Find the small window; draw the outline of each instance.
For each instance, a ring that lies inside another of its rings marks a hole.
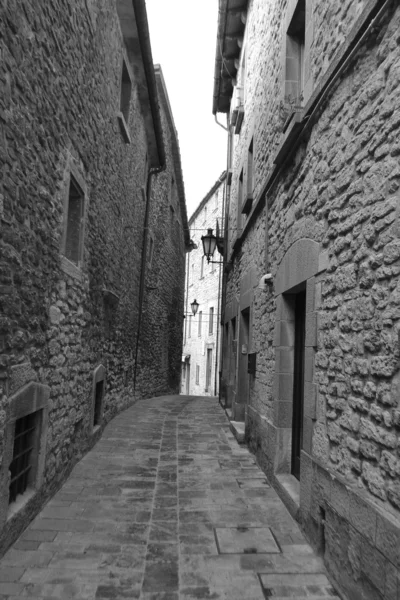
[[[199,312],[198,330],[198,337],[201,337],[202,331],[202,311]]]
[[[305,0],[298,0],[297,5],[287,31],[286,42],[285,94],[285,102],[294,108],[302,106],[304,85],[304,57],[305,35]]]
[[[182,368],[182,380],[184,381],[186,378],[186,365],[187,364],[183,363]]]
[[[83,232],[84,197],[83,192],[71,175],[68,196],[68,202],[66,220],[65,245],[65,251],[64,253],[67,259],[76,264],[78,264],[82,260]]]
[[[253,189],[254,185],[253,178],[253,141],[252,139],[248,149],[247,164],[246,190],[242,198],[242,207],[241,212],[248,216],[251,211],[253,200]]]
[[[196,365],[196,382],[197,386],[199,384],[200,370],[200,366],[198,365]]]
[[[191,268],[191,280],[190,285],[193,285],[194,283],[194,271],[195,273],[194,263],[192,263]]]
[[[247,174],[247,193],[249,194],[253,194],[254,180],[253,182],[254,172],[253,170],[254,168],[253,143],[253,139],[252,139],[248,149],[248,153]]]
[[[238,211],[237,220],[237,225],[238,235],[240,235],[242,227],[242,218],[243,194],[243,169],[242,169],[239,176],[238,180],[237,195],[237,207]]]
[[[204,257],[205,259],[204,254],[201,258],[201,266],[200,275],[200,279],[204,277]]]
[[[101,423],[102,411],[102,404],[104,392],[104,380],[96,382],[95,389],[95,398],[94,413],[93,426],[97,426]]]
[[[209,310],[209,334],[212,335],[213,333],[213,329],[214,313],[214,309],[212,306]]]
[[[128,124],[130,103],[131,99],[132,88],[132,84],[128,69],[125,60],[123,59],[122,69],[121,84],[120,106],[120,110],[125,120],[126,124]]]
[[[9,503],[14,502],[19,494],[23,494],[33,480],[34,476],[32,472],[34,468],[35,440],[39,420],[40,410],[15,420],[13,454],[12,461],[9,467],[11,478],[9,489]]]
[[[152,235],[150,235],[149,240],[148,260],[148,261],[150,269],[152,265],[152,264],[154,249],[154,240]]]

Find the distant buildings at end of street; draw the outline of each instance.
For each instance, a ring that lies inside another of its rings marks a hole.
[[[196,247],[186,256],[185,306],[185,321],[184,325],[181,382],[181,394],[214,396],[219,394],[219,370],[221,334],[220,327],[220,315],[223,267],[222,257],[216,250],[212,262],[208,263],[203,251],[201,237],[206,234],[209,228],[213,229],[213,235],[222,232],[226,182],[226,173],[224,172],[201,202],[189,220],[190,236]],[[192,314],[191,304],[195,299],[199,306],[196,316]]]

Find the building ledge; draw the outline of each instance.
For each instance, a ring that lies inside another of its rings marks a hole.
[[[300,505],[300,483],[292,474],[279,474],[275,476],[275,483],[274,487],[280,497],[294,519],[298,520]]]
[[[239,421],[230,421],[230,428],[236,439],[239,444],[244,444],[245,440],[245,422]]]

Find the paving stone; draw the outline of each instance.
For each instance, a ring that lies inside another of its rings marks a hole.
[[[98,443],[73,470],[67,482],[31,524],[0,562],[0,598],[40,600],[120,600],[124,599],[157,600],[264,600],[263,588],[273,590],[274,597],[318,600],[321,589],[325,600],[334,598],[326,582],[322,560],[315,555],[286,509],[247,449],[239,447],[229,430],[229,424],[218,404],[206,397],[168,396],[138,402],[109,423]],[[281,577],[288,573],[308,576],[296,588]],[[298,595],[290,596],[294,588]]]
[[[245,489],[249,489],[260,488],[265,489],[270,487],[267,479],[258,477],[259,478],[243,478],[237,479],[238,484],[240,488]]]
[[[236,528],[217,528],[215,529],[219,551],[220,554],[232,554],[241,553],[245,554],[268,553],[279,553],[280,550],[269,528],[256,528],[238,527]]]

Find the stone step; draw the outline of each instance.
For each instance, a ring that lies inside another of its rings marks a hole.
[[[292,597],[298,600],[338,600],[339,597],[330,583],[327,577],[324,573],[293,573],[265,574],[260,573],[259,576],[266,597],[272,597],[276,600],[287,600]]]
[[[232,420],[232,412],[231,408],[226,408],[225,411],[226,416],[227,416],[230,421]]]
[[[245,423],[240,421],[230,421],[230,428],[236,439],[238,443],[243,444],[245,441]]]

